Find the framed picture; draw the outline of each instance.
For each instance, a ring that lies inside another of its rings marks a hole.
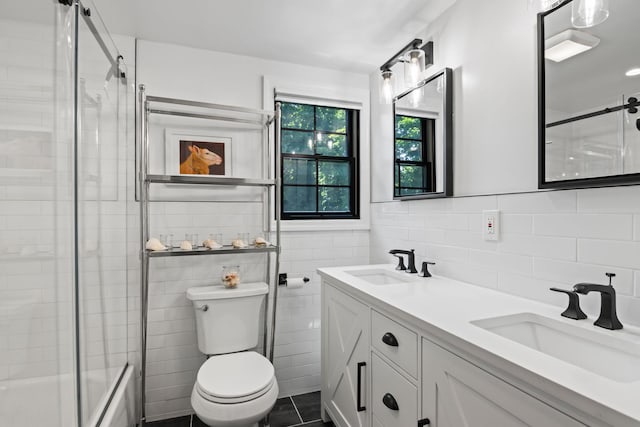
[[[166,129],[165,136],[165,172],[169,175],[205,175],[223,177],[228,177],[232,175],[232,165],[231,138],[219,136],[202,134],[197,132],[187,132],[180,130]]]

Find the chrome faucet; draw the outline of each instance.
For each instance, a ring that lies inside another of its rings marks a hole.
[[[579,283],[573,286],[574,292],[585,295],[593,291],[601,293],[601,309],[599,317],[594,323],[594,325],[611,330],[623,329],[623,326],[617,317],[616,310],[616,293],[611,283],[612,279],[616,275],[613,273],[606,273],[607,277],[609,277],[609,285],[603,285],[587,283]]]
[[[399,263],[397,269],[403,270],[408,273],[417,273],[415,265],[415,250],[411,249],[410,251],[398,249],[391,249],[389,253],[399,258]],[[399,254],[407,255],[408,259],[408,266],[405,268],[401,268],[405,266],[402,261],[403,259]]]

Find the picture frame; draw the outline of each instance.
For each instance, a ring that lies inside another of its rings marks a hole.
[[[165,174],[170,175],[178,175],[189,176],[193,175],[223,177],[232,177],[232,138],[194,131],[195,132],[175,129],[165,129]]]

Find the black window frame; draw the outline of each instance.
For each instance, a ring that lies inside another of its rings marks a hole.
[[[397,114],[394,118],[394,197],[410,196],[427,192],[435,192],[436,173],[435,162],[435,119],[405,114]],[[412,119],[419,119],[421,128],[421,139],[404,137],[398,136],[396,123],[397,117],[404,117]],[[402,186],[401,177],[401,166],[417,166],[422,167],[424,171],[421,187],[412,187]],[[421,145],[421,160],[402,160],[397,157],[397,144],[398,140],[403,141],[419,142]],[[402,193],[403,188],[405,190],[420,190],[416,193]]]
[[[334,156],[317,154],[314,143],[314,154],[299,154],[285,153],[280,146],[280,167],[279,176],[281,180],[280,191],[280,214],[281,220],[328,220],[345,219],[349,220],[360,219],[360,175],[359,171],[360,135],[360,110],[356,109],[329,105],[321,105],[303,102],[291,101],[275,101],[281,103],[281,107],[285,104],[292,104],[309,106],[313,107],[313,129],[290,128],[282,126],[280,130],[280,136],[284,131],[305,132],[312,132],[316,142],[318,133],[325,134],[344,135],[347,148],[347,156]],[[283,180],[285,159],[302,159],[315,161],[316,174],[315,179],[315,184],[285,184]],[[285,211],[285,187],[316,187],[316,211]],[[319,192],[321,187],[336,188],[350,188],[349,205],[349,212],[327,212],[319,210],[320,202]],[[328,162],[347,163],[350,167],[350,185],[319,185],[318,180],[319,162]],[[346,133],[335,132],[317,129],[317,108],[329,108],[346,110]]]

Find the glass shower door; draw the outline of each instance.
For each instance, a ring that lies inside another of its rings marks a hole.
[[[37,426],[65,427],[76,425],[76,394],[74,376],[74,337],[73,265],[74,261],[73,218],[73,167],[71,154],[73,146],[73,48],[74,14],[70,9],[55,2],[27,0],[21,2],[1,2],[0,7],[0,426]]]
[[[126,217],[125,154],[126,148],[122,130],[126,125],[126,85],[120,77],[119,54],[94,7],[83,2],[78,19],[77,64],[77,116],[78,126],[76,156],[77,262],[78,340],[78,357],[81,425],[93,425],[99,421],[108,399],[127,365],[127,306]],[[86,8],[91,8],[90,16],[85,12]]]

